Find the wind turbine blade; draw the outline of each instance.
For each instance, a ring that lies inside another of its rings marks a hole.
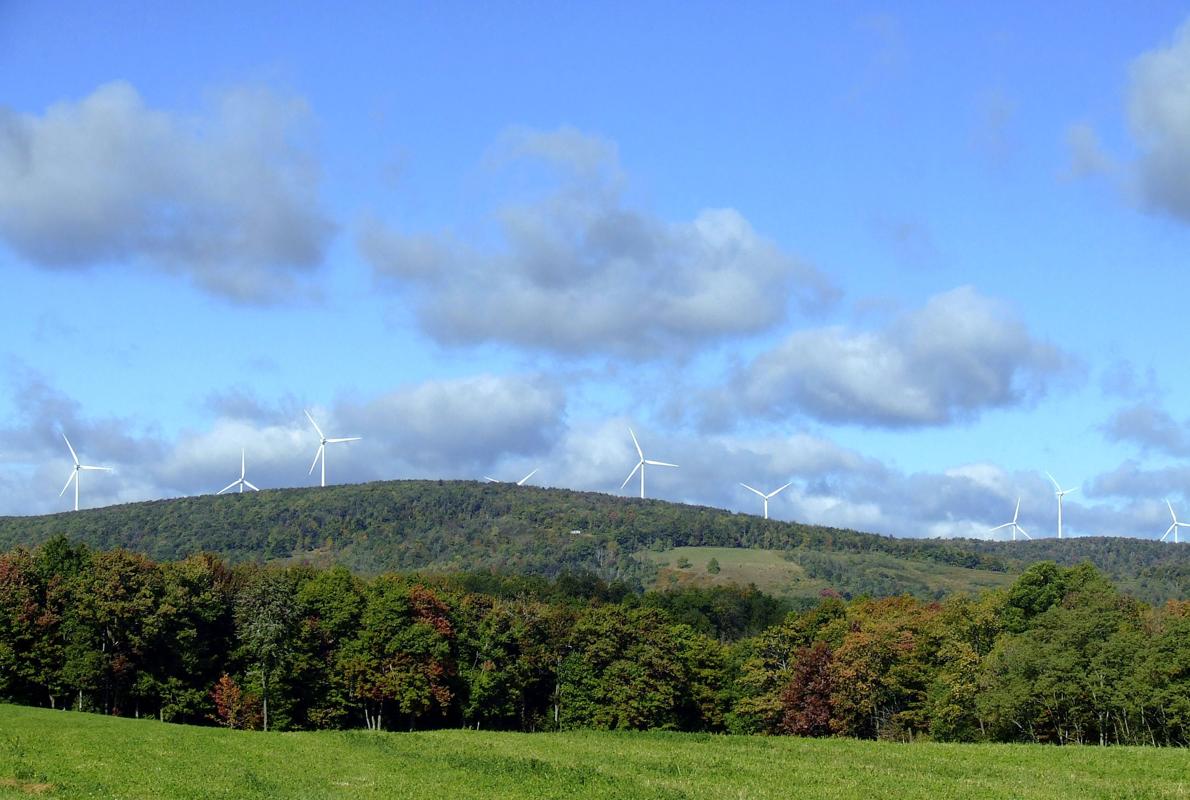
[[[493,483],[497,483],[501,482],[494,478],[484,475],[486,476],[483,476],[486,481]]]
[[[651,465],[660,466],[674,467],[678,467],[679,465],[667,462],[645,459],[644,463]]]
[[[1061,492],[1061,487],[1051,474],[1047,470],[1046,474],[1054,485],[1056,491]]]
[[[639,457],[642,461],[644,460],[643,451],[640,446],[636,436],[630,427],[628,428],[631,437],[638,452]]]
[[[241,454],[241,479],[245,478],[246,472],[246,458],[245,451],[246,450],[242,449]]]
[[[113,468],[107,467],[93,466],[83,465],[79,465],[79,469],[83,470],[100,471],[114,471]]]
[[[325,440],[328,443],[338,443],[343,442],[356,441],[361,440],[362,437],[347,437],[345,438],[333,438]]]
[[[63,438],[65,441],[71,453],[74,462],[77,466],[80,463],[76,453],[70,443],[68,439],[64,433],[62,433]]]
[[[521,479],[517,483],[518,486],[524,485],[525,482],[537,472],[539,468],[535,468]]]
[[[308,411],[303,411],[317,432],[321,440],[325,437],[323,433]]]
[[[1171,515],[1172,520],[1176,523],[1176,515],[1173,510],[1171,502],[1167,498],[1166,503]]]
[[[72,470],[71,474],[59,495],[61,497],[70,486],[71,481],[75,480],[77,475],[77,471]]]
[[[1062,494],[1066,494],[1076,492],[1078,491],[1078,487],[1074,487],[1063,491]]]
[[[793,483],[789,482],[775,490],[765,497],[770,498],[770,499],[786,489]]]
[[[250,482],[243,480],[242,483],[254,491],[259,491],[259,489],[254,485]]]
[[[241,481],[237,480],[232,482],[232,483],[220,490],[217,494],[220,495],[228,491],[238,485]]]
[[[764,497],[764,494],[758,490],[748,485],[741,482],[739,485],[748,490],[758,495],[759,496]]]
[[[1028,539],[1032,540],[1032,537],[1022,528],[1018,524],[1017,528],[1018,532],[1025,536]]]
[[[1019,516],[1019,512],[1021,500],[1018,496],[1018,499],[1014,513],[1013,522],[1014,523],[1016,522]]]
[[[623,489],[627,484],[633,477],[640,468],[641,470],[645,462],[642,460],[636,464],[636,465],[621,485],[620,489]]]
[[[320,457],[323,453],[325,445],[320,444],[308,473],[308,474],[312,474],[313,470],[317,465]]]
[[[1010,522],[989,529],[989,533],[995,531],[1005,528],[1013,526],[1014,523]]]

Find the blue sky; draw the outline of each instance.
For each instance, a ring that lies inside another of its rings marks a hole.
[[[1190,386],[1181,362],[1190,291],[1190,10],[1173,4],[1071,9],[1030,4],[963,6],[632,4],[380,4],[295,11],[290,4],[0,3],[0,268],[7,298],[0,349],[0,514],[64,511],[73,499],[56,495],[70,471],[63,430],[86,460],[116,468],[84,479],[84,506],[212,491],[235,479],[239,448],[247,448],[249,480],[262,487],[305,485],[317,442],[301,411],[308,407],[330,435],[365,437],[329,450],[329,480],[535,474],[538,484],[615,492],[636,458],[625,427],[635,428],[649,456],[682,464],[649,472],[650,496],[759,512],[759,501],[737,485],[792,486],[770,504],[772,516],[909,536],[986,535],[1022,499],[1021,523],[1034,535],[1054,535],[1054,497],[1045,470],[1079,490],[1065,499],[1068,533],[1160,536],[1168,524],[1167,497],[1190,518],[1190,422],[1182,401]]]

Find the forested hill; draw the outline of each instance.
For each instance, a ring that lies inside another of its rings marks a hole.
[[[495,570],[552,576],[566,570],[586,570],[639,584],[653,580],[657,566],[633,554],[677,547],[742,547],[779,551],[810,573],[846,592],[929,594],[926,583],[902,581],[896,565],[947,572],[950,586],[962,585],[963,569],[975,575],[1001,574],[1006,581],[1033,561],[1049,560],[1068,565],[1089,560],[1127,590],[1151,602],[1190,595],[1190,548],[1143,540],[1104,537],[1010,543],[967,540],[901,539],[847,530],[775,521],[711,508],[574,491],[466,481],[391,481],[364,484],[171,499],[37,517],[0,517],[0,552],[18,545],[36,545],[60,534],[97,548],[125,547],[161,560],[174,560],[199,551],[215,552],[233,562],[306,558],[319,563],[338,562],[360,572]],[[856,583],[855,575],[876,576],[867,583]]]

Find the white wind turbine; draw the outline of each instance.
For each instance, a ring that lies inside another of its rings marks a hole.
[[[327,438],[309,413],[305,411],[307,417],[317,432],[320,439],[320,444],[308,473],[312,475],[313,469],[318,465],[320,458],[322,462],[321,477],[321,486],[325,487],[326,475],[325,459],[326,445],[333,443],[338,443],[361,440],[361,437]]]
[[[620,488],[623,489],[639,469],[640,473],[640,498],[645,498],[645,465],[649,465],[671,467],[677,467],[680,465],[659,461],[646,459],[635,435],[630,427],[629,431],[639,456],[639,460],[634,468],[629,474],[622,484]]]
[[[76,453],[65,434],[63,433],[63,437],[70,451],[74,464],[71,474],[60,493],[60,498],[70,486],[72,480],[75,485],[74,511],[79,511],[79,493],[80,473],[85,470],[92,471],[114,471],[109,467],[104,467],[84,465],[81,464]]]
[[[1164,542],[1171,532],[1173,533],[1173,541],[1175,544],[1179,543],[1178,528],[1183,527],[1190,527],[1190,523],[1180,522],[1177,519],[1171,504],[1167,499],[1167,504],[1171,514],[1172,522],[1165,534],[1161,537],[1160,541]]]
[[[258,488],[246,480],[246,469],[245,452],[242,448],[241,457],[241,474],[240,478],[222,489],[217,494],[222,494],[238,486],[240,493],[243,493],[245,486],[255,491],[259,491]]]
[[[1077,491],[1077,487],[1065,490],[1063,490],[1053,476],[1047,472],[1047,474],[1054,486],[1057,499],[1057,538],[1062,540],[1063,536],[1062,516],[1063,498],[1066,494]]]
[[[782,491],[790,486],[792,482],[790,482],[767,494],[764,493],[746,484],[740,483],[742,487],[758,495],[763,499],[764,515],[765,520],[769,518],[768,509],[769,498],[770,499]]]
[[[1008,523],[1003,524],[990,529],[989,532],[993,532],[1008,527],[1012,527],[1012,541],[1016,541],[1018,532],[1022,535],[1031,540],[1032,537],[1018,524],[1019,512],[1021,500],[1018,498],[1013,519]]]
[[[537,472],[539,468],[536,468],[519,480],[515,482],[517,486],[523,486],[527,480],[533,476]],[[496,483],[504,482],[486,475],[484,477],[487,482]]]

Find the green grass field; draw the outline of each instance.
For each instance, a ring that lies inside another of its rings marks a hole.
[[[942,800],[1004,798],[1190,798],[1190,751],[1169,749],[917,744],[649,733],[518,734],[451,730],[421,733],[324,732],[314,733],[247,733],[0,705],[0,797],[105,798],[478,798],[486,800],[505,798],[620,798],[635,800],[651,798],[890,798]]]
[[[855,588],[845,583],[834,583],[810,576],[800,564],[786,559],[780,551],[759,549],[716,547],[680,547],[662,551],[639,550],[635,557],[653,562],[659,568],[652,588],[664,589],[676,586],[743,585],[754,584],[762,591],[780,597],[800,597],[815,598],[821,590],[830,586],[845,590]],[[857,579],[870,572],[873,578],[896,582],[900,585],[918,587],[922,594],[963,592],[972,592],[1005,586],[1011,583],[1015,575],[905,559],[882,553],[835,553],[830,556],[844,566],[848,574]],[[707,563],[713,558],[719,562],[720,572],[713,575],[707,571]]]

